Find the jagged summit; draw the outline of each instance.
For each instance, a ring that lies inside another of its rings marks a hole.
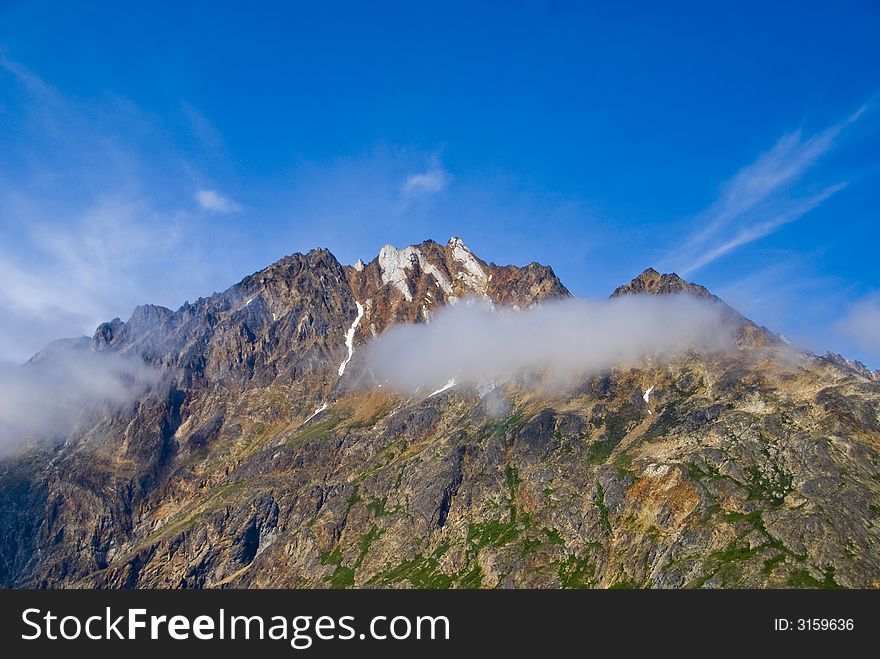
[[[524,308],[540,301],[566,297],[570,294],[549,266],[534,264],[523,267],[498,265],[486,262],[474,254],[460,238],[453,236],[444,245],[430,239],[401,249],[386,244],[370,263],[345,267],[352,293],[366,308],[364,328],[378,333],[394,322],[427,322],[438,307],[471,297],[491,300],[493,304],[515,305]]]
[[[719,300],[703,286],[690,283],[674,273],[661,274],[650,266],[630,282],[617,288],[609,297],[613,298],[629,294],[648,294],[657,295],[681,293],[688,293],[702,298]]]
[[[249,276],[227,290],[183,305],[176,311],[150,304],[137,306],[127,322],[116,318],[99,326],[89,342],[91,350],[139,354],[150,360],[205,377],[245,380],[255,377],[268,381],[304,369],[315,371],[321,362],[342,362],[350,344],[352,349],[397,323],[429,322],[437,308],[471,297],[486,299],[494,304],[526,308],[542,301],[565,298],[571,295],[549,266],[533,263],[525,266],[499,265],[482,260],[456,235],[443,244],[430,239],[401,249],[386,244],[368,264],[359,259],[353,266],[343,266],[326,247],[292,254]],[[675,273],[662,274],[649,267],[630,282],[617,288],[610,297],[635,294],[656,295],[686,293],[722,304],[743,343],[764,344],[775,340],[771,333],[741,316],[702,286],[685,281]],[[324,389],[331,384],[324,377]]]
[[[396,289],[407,302],[412,302],[417,291],[422,277],[430,278],[429,283],[438,289],[444,301],[453,301],[466,296],[488,297],[488,284],[491,273],[488,265],[473,254],[460,238],[452,236],[444,247],[431,239],[400,250],[391,245],[385,245],[374,262],[378,265],[382,283]],[[434,292],[429,296],[434,298]]]
[[[247,379],[258,373],[274,379],[296,367],[289,363],[291,356],[309,352],[309,370],[320,360],[340,361],[346,354],[344,337],[351,331],[351,346],[363,343],[396,323],[428,322],[437,308],[470,297],[484,298],[495,304],[525,308],[542,301],[565,298],[571,295],[549,266],[533,263],[525,266],[499,265],[482,260],[456,235],[443,244],[430,239],[401,249],[386,244],[368,264],[359,259],[353,266],[343,266],[327,248],[315,248],[304,254],[294,253],[249,276],[227,290],[183,305],[175,311],[151,304],[137,306],[127,322],[116,318],[99,326],[90,341],[91,350],[142,354],[152,360],[209,375],[220,354],[227,354],[227,362],[213,374],[219,378],[245,367]],[[674,273],[662,274],[649,267],[630,282],[617,288],[610,297],[635,294],[660,294],[687,293],[722,304],[743,341],[762,343],[774,340],[772,333],[751,323],[703,287],[686,281]],[[355,319],[361,319],[352,330]]]
[[[688,294],[720,305],[723,315],[734,329],[734,334],[737,344],[741,347],[757,347],[781,344],[785,342],[770,330],[751,321],[701,285],[688,282],[675,273],[661,273],[650,267],[628,283],[619,287],[611,294],[610,298],[616,298],[627,295],[645,294],[652,295]]]
[[[460,238],[452,237],[445,245],[430,240],[401,249],[387,244],[370,263],[357,262],[354,266],[343,266],[329,250],[323,248],[292,254],[245,278],[227,290],[185,304],[175,311],[153,305],[139,305],[126,322],[116,318],[99,326],[90,341],[91,350],[143,356],[148,362],[177,370],[183,386],[196,382],[243,386],[253,382],[291,381],[294,387],[321,399],[357,370],[340,366],[355,357],[357,347],[396,323],[428,322],[438,308],[472,296],[523,308],[538,302],[570,295],[549,266],[534,264],[524,267],[490,265],[475,255]]]

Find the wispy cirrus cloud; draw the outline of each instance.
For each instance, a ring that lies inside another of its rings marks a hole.
[[[690,274],[741,247],[773,233],[784,226],[799,219],[845,187],[847,182],[837,182],[805,195],[792,195],[792,189],[808,170],[833,148],[843,131],[862,116],[868,107],[864,106],[844,120],[814,135],[805,138],[800,130],[784,136],[769,150],[740,170],[722,186],[719,196],[709,207],[695,218],[695,223],[699,228],[668,259],[682,274]]]
[[[157,209],[146,197],[108,196],[86,202],[81,206],[65,205],[63,221],[56,221],[54,206],[30,199],[18,204],[0,204],[0,211],[4,211],[23,228],[11,245],[0,244],[0,279],[5,283],[0,289],[0,360],[21,361],[54,339],[91,333],[100,322],[128,314],[136,304],[147,302],[173,305],[197,296],[212,276],[203,249],[212,249],[198,244],[198,229],[190,215]]]
[[[227,229],[215,226],[204,232],[206,220],[189,206],[195,179],[203,177],[187,168],[186,158],[175,150],[175,142],[134,105],[117,97],[84,103],[56,89],[21,64],[0,54],[0,105],[12,121],[0,153],[0,286],[0,361],[22,362],[54,339],[92,333],[97,324],[117,316],[125,317],[136,304],[150,302],[174,306],[215,287],[217,280],[231,283],[240,270],[234,266]]]
[[[817,207],[836,192],[846,187],[847,183],[839,183],[827,187],[815,194],[803,199],[795,200],[785,200],[768,206],[764,215],[765,219],[757,219],[740,228],[736,232],[720,242],[705,245],[706,251],[694,258],[684,272],[691,273],[737,249],[747,244],[771,234],[783,226],[797,220],[811,210]]]
[[[206,211],[224,214],[228,214],[241,211],[242,207],[234,201],[216,190],[204,188],[196,191],[194,198],[202,209]]]

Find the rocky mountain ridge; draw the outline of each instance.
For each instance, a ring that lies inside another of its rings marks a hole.
[[[0,463],[0,585],[21,587],[611,587],[846,586],[880,586],[880,384],[875,374],[841,358],[799,354],[695,284],[649,269],[611,295],[687,293],[723,305],[737,333],[737,350],[730,354],[692,355],[586,375],[577,389],[556,395],[508,383],[497,388],[506,410],[489,410],[478,392],[454,387],[432,395],[406,396],[382,389],[363,365],[361,346],[394,324],[427,322],[438,308],[471,297],[522,308],[571,295],[548,266],[499,266],[480,260],[456,237],[444,245],[429,241],[403,249],[387,246],[371,261],[344,267],[325,249],[286,257],[223,292],[173,310],[148,305],[137,308],[129,320],[102,324],[91,339],[60,344],[34,359],[51,359],[53,350],[77,349],[142,358],[166,377],[131,406],[100,417],[60,443],[37,445]]]

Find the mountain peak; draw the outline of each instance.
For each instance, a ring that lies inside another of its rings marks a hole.
[[[471,251],[465,244],[462,239],[456,236],[451,236],[447,242],[447,247],[451,249],[458,248],[466,250],[470,252]]]
[[[438,307],[469,297],[476,297],[490,300],[495,304],[509,304],[525,308],[538,301],[570,295],[549,267],[533,264],[524,268],[491,264],[477,257],[460,237],[453,236],[444,245],[430,239],[402,249],[389,244],[382,247],[378,256],[367,264],[360,262],[346,269],[350,287],[356,299],[367,306],[364,327],[380,332],[392,322],[427,322]]]
[[[758,325],[741,314],[701,285],[688,282],[675,273],[661,274],[650,266],[627,284],[620,286],[611,294],[611,298],[640,294],[657,295],[688,294],[700,299],[719,305],[725,319],[735,327],[734,336],[739,347],[777,345],[782,340],[766,328]]]
[[[645,294],[660,295],[682,293],[687,293],[700,298],[711,299],[718,299],[707,289],[700,285],[688,282],[675,273],[668,273],[662,274],[650,267],[628,283],[617,288],[610,297],[614,298],[630,294]]]

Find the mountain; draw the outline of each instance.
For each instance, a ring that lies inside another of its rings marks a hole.
[[[711,299],[720,303],[720,299],[710,293],[705,287],[687,282],[674,273],[666,274],[661,274],[652,268],[648,268],[630,282],[617,288],[611,295],[612,298],[634,294],[650,294],[657,295],[686,293],[702,299]]]
[[[611,296],[688,294],[719,304],[737,339],[734,351],[709,355],[691,354],[588,374],[564,394],[511,383],[498,385],[508,406],[501,414],[485,405],[479,392],[456,386],[432,395],[401,395],[380,386],[363,361],[363,345],[395,324],[428,322],[440,307],[474,297],[522,309],[571,296],[550,268],[535,263],[522,267],[486,264],[455,237],[444,245],[429,241],[400,250],[387,246],[368,264],[341,265],[327,249],[291,255],[219,293],[173,310],[147,305],[98,327],[92,338],[55,343],[34,359],[42,364],[64,350],[141,358],[164,376],[128,406],[96,413],[61,441],[35,444],[0,462],[0,583],[8,587],[867,587],[880,587],[880,377],[855,362],[797,352],[696,284],[648,269]]]

